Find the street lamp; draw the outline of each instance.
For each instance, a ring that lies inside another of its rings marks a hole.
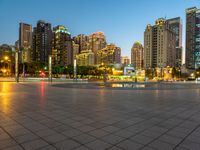
[[[5,60],[7,61],[9,58],[8,56],[5,56],[4,59]]]
[[[19,54],[18,50],[16,50],[15,55],[15,77],[17,84],[19,81]]]
[[[3,63],[4,61],[4,66],[3,73],[6,74],[6,72],[8,76],[9,70],[10,67],[9,66],[9,61],[10,61],[8,56],[4,56],[4,60]]]
[[[191,73],[191,77],[194,77],[194,73]]]
[[[49,57],[48,61],[49,69],[48,67],[49,71],[49,81],[52,82],[52,55],[47,56]]]
[[[74,69],[73,67],[74,71],[74,80],[77,81],[77,62],[75,58],[74,60]]]
[[[3,73],[6,73],[7,70],[5,69],[3,69]]]

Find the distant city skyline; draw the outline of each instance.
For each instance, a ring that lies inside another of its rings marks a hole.
[[[24,22],[32,25],[33,27],[36,26],[37,21],[41,19],[51,23],[53,27],[59,25],[63,25],[67,27],[73,36],[80,34],[90,34],[97,31],[101,31],[105,33],[107,41],[110,43],[113,43],[122,48],[122,56],[131,56],[131,49],[135,41],[139,41],[143,44],[144,35],[144,31],[147,24],[154,24],[154,21],[159,18],[166,18],[168,19],[176,17],[181,17],[183,26],[183,46],[185,51],[185,11],[187,8],[195,6],[199,8],[200,6],[200,0],[161,0],[147,1],[143,0],[135,2],[131,0],[125,0],[127,1],[119,0],[108,0],[110,1],[102,0],[101,1],[95,0],[88,0],[84,1],[80,0],[56,0],[43,1],[35,0],[30,0],[27,4],[27,1],[23,0],[19,1],[5,0],[0,0],[0,16],[1,20],[0,29],[0,44],[10,44],[14,45],[15,41],[18,39],[19,29],[19,23]]]

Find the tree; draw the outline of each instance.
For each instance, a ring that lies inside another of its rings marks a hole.
[[[145,72],[145,76],[149,78],[149,79],[153,79],[153,74],[154,74],[152,69],[146,69]]]
[[[32,62],[30,63],[24,63],[25,67],[25,73],[27,73],[32,75],[36,75],[39,71],[44,71],[45,64],[42,62]],[[21,72],[22,74],[23,70],[23,64],[19,64],[19,72]]]
[[[88,66],[78,66],[77,69],[77,74],[82,76],[80,77],[82,78],[84,76],[89,75],[90,69],[92,69]]]
[[[70,77],[71,78],[72,77],[74,72],[74,68],[73,65],[66,65],[68,66],[64,67],[64,71],[63,72],[64,74],[68,74]]]
[[[65,69],[65,68],[66,67],[62,66],[56,65],[58,66],[53,66],[52,68],[52,72],[54,75],[55,73],[57,77],[58,75],[59,74],[63,74]]]

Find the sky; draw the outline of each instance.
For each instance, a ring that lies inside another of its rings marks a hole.
[[[4,43],[13,45],[18,38],[19,22],[31,23],[34,28],[38,20],[44,20],[52,24],[52,26],[63,25],[67,27],[73,36],[80,34],[90,34],[97,31],[101,31],[105,33],[107,41],[121,47],[123,56],[130,56],[130,53],[133,43],[137,41],[143,43],[143,35],[147,24],[154,24],[155,20],[162,17],[167,18],[181,17],[183,24],[183,47],[185,47],[185,9],[194,6],[200,8],[200,0],[131,0],[0,0],[0,44],[4,44]]]

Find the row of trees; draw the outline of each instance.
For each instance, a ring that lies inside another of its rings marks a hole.
[[[149,78],[149,79],[153,79],[155,77],[164,77],[164,70],[160,70],[160,73],[158,73],[156,69],[148,69],[146,70],[145,71],[145,76]],[[172,78],[178,78],[182,77],[183,73],[182,75],[180,68],[178,68],[172,67],[174,68],[170,68],[172,69],[170,70]]]
[[[100,76],[106,73],[107,74],[111,74],[113,66],[105,66],[103,65],[98,67],[94,66],[77,66],[77,75],[79,75],[82,79],[82,77],[90,75],[95,76]],[[38,62],[31,62],[33,63],[29,63],[19,64],[19,73],[22,74],[23,72],[23,67],[26,75],[27,74],[31,76],[37,76],[41,73],[39,72],[44,72],[48,73],[48,65],[47,67],[44,63]],[[61,66],[55,65],[57,66],[52,66],[52,72],[55,77],[57,77],[61,74],[68,75],[69,77],[73,77],[74,72],[74,68],[73,65]]]
[[[112,74],[112,66],[98,66],[100,67],[92,66],[77,66],[77,75],[78,75],[82,78],[89,75],[96,76],[100,76],[104,74]],[[52,72],[55,76],[56,75],[62,74],[69,75],[69,77],[73,77],[74,72],[74,68],[73,65],[68,65],[66,66],[55,66],[52,68]]]
[[[89,75],[96,76],[96,77],[101,76],[107,74],[112,74],[114,65],[113,67],[111,64],[110,66],[100,65],[102,66],[77,66],[77,75],[82,78]],[[19,66],[19,73],[22,74],[24,69],[25,73],[31,76],[39,76],[41,72],[46,72],[47,75],[48,73],[48,66],[41,62],[34,62],[30,63],[23,63],[25,64],[20,63]],[[69,76],[71,78],[72,78],[74,73],[74,69],[73,65],[62,66],[54,65],[53,64],[52,71],[54,77],[58,77],[61,73],[62,74]],[[164,70],[160,70],[161,73],[157,73],[159,72],[155,69],[147,69],[145,72],[147,78],[152,79],[155,77],[164,77]],[[181,77],[185,78],[189,76],[189,74],[187,74],[181,73],[181,72],[180,68],[175,68],[175,67],[170,70],[172,78],[181,78]],[[12,64],[10,65],[9,65],[11,72],[14,76],[15,70],[15,66],[16,65]],[[195,76],[199,77],[200,75],[200,69],[197,69],[195,73]],[[4,68],[5,66],[6,65],[0,62],[0,75],[1,73],[1,68]]]

